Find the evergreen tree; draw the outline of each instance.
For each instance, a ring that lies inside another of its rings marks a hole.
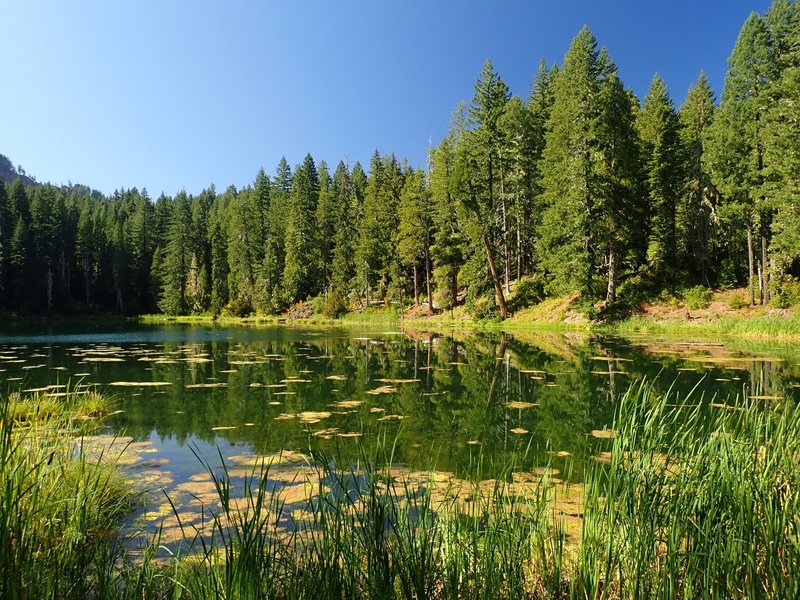
[[[776,67],[774,78],[769,90],[769,100],[764,131],[764,151],[767,176],[767,193],[774,203],[775,215],[773,226],[772,262],[778,285],[782,285],[787,271],[800,272],[800,260],[800,154],[797,141],[800,137],[800,105],[797,100],[800,95],[800,12],[795,1],[775,0],[766,15],[770,36],[772,58]]]
[[[185,192],[181,192],[175,198],[168,232],[167,243],[164,254],[161,277],[163,284],[160,297],[159,308],[167,314],[176,315],[185,314],[190,308],[187,297],[187,286],[192,255],[191,250],[192,224],[191,201]]]
[[[747,242],[748,284],[751,303],[755,303],[755,285],[756,269],[759,274],[760,299],[763,304],[768,298],[766,260],[771,213],[764,194],[764,172],[763,132],[766,95],[765,91],[774,67],[769,50],[769,35],[763,18],[753,12],[746,20],[731,54],[721,101],[710,136],[709,159],[713,180],[724,196],[726,205],[721,208],[721,218],[726,219],[733,239],[735,227],[744,226]],[[757,258],[755,235],[760,239],[761,256]]]
[[[0,310],[10,308],[10,254],[11,250],[10,245],[10,241],[13,234],[12,221],[6,189],[4,182],[0,179]]]
[[[332,190],[332,181],[326,162],[321,160],[318,171],[319,183],[319,196],[316,211],[316,232],[318,243],[317,249],[318,253],[320,281],[323,290],[327,293],[331,282],[331,272],[334,243],[336,216],[335,194]]]
[[[393,260],[396,256],[395,243],[395,233],[397,226],[397,211],[404,178],[396,158],[392,155],[381,156],[376,150],[370,164],[370,171],[363,197],[363,206],[357,235],[358,239],[355,262],[360,282],[359,288],[364,289],[368,300],[372,289],[377,288],[377,298],[388,301],[387,293],[392,281]],[[354,168],[353,185],[357,192],[357,176]]]
[[[451,192],[453,183],[456,158],[455,153],[456,137],[461,132],[451,131],[436,148],[432,150],[430,160],[430,190],[432,205],[433,243],[430,249],[434,267],[433,273],[440,305],[452,311],[456,302],[458,293],[458,273],[463,263],[462,252],[463,240],[458,221],[457,204]]]
[[[549,275],[548,292],[555,294],[563,294],[579,290],[588,297],[594,296],[593,277],[597,263],[592,246],[595,222],[595,203],[602,192],[598,172],[598,153],[600,130],[601,107],[599,103],[601,69],[596,40],[585,26],[572,42],[565,57],[563,65],[553,83],[553,104],[547,126],[546,143],[541,160],[543,213],[539,232],[541,264]]]
[[[497,305],[501,318],[507,318],[509,314],[506,303],[497,262],[497,234],[505,238],[506,231],[503,215],[505,207],[501,193],[502,174],[500,156],[504,142],[500,121],[509,98],[508,88],[493,68],[491,61],[487,61],[475,85],[473,98],[469,111],[471,129],[459,138],[456,172],[458,196],[465,213],[473,221],[470,230],[473,244],[479,244],[483,251]]]
[[[507,104],[499,123],[504,143],[500,153],[501,179],[500,191],[503,240],[502,246],[506,292],[509,292],[509,280],[513,274],[516,280],[523,275],[523,265],[528,271],[532,267],[535,235],[534,230],[534,212],[535,181],[538,174],[536,165],[538,160],[532,116],[522,100],[515,96]]]
[[[605,303],[609,307],[617,301],[617,287],[621,272],[623,259],[631,255],[636,242],[637,231],[644,219],[645,211],[641,201],[642,195],[640,157],[637,146],[634,111],[635,99],[624,87],[609,59],[605,57],[605,75],[601,81],[600,92],[601,113],[599,135],[601,162],[598,166],[600,193],[594,202],[594,216],[595,221],[593,245],[597,248],[595,254],[603,257],[603,265],[607,281]]]
[[[648,229],[647,260],[654,275],[669,280],[673,280],[678,254],[676,219],[678,199],[683,178],[679,123],[673,104],[662,79],[657,73],[653,79],[636,123],[641,142],[648,206],[649,225]]]
[[[357,229],[356,216],[356,202],[350,174],[345,164],[341,161],[337,166],[333,178],[330,193],[334,212],[333,235],[333,252],[331,264],[331,274],[329,298],[326,309],[328,314],[335,315],[343,312],[346,308],[346,298],[350,290],[351,282],[355,273],[355,263],[354,258],[355,246],[354,242]]]
[[[431,305],[431,275],[429,250],[431,242],[431,221],[429,213],[430,200],[425,180],[425,174],[421,171],[413,171],[407,175],[401,195],[398,212],[397,245],[397,253],[402,264],[411,266],[413,271],[413,292],[415,305],[419,306],[419,277],[418,268],[422,265],[425,275],[426,293],[430,309]]]
[[[705,74],[701,73],[697,83],[690,88],[685,101],[679,112],[682,152],[684,159],[684,180],[679,209],[679,238],[682,242],[683,248],[681,254],[690,257],[701,282],[707,286],[711,286],[710,275],[717,217],[716,210],[718,195],[712,183],[706,164],[706,149],[708,133],[713,120],[715,97]]]
[[[209,221],[209,237],[211,268],[211,291],[210,308],[213,314],[218,315],[230,301],[228,283],[229,277],[228,248],[227,225],[226,221],[227,213],[227,208],[224,198],[215,197],[215,201],[212,205]]]
[[[229,216],[227,236],[228,241],[229,293],[231,302],[236,304],[234,313],[242,315],[252,312],[256,277],[257,264],[253,255],[255,246],[254,231],[248,218],[250,214],[248,203],[251,190],[238,191],[231,185],[225,193]]]
[[[302,164],[297,166],[293,175],[291,201],[286,229],[286,255],[283,276],[284,291],[288,302],[294,302],[305,299],[319,291],[318,256],[316,232],[315,214],[319,196],[319,180],[316,166],[311,155],[307,154]]]
[[[48,312],[53,309],[55,266],[57,261],[59,222],[59,217],[55,191],[51,185],[36,186],[30,206],[30,213],[31,217],[30,230],[34,253],[30,258],[33,263],[33,267],[39,278],[33,285],[31,299],[34,307],[44,307]]]

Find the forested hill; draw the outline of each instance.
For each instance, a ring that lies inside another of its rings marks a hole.
[[[20,177],[25,185],[30,185],[35,182],[33,178],[28,177],[24,170],[14,166],[10,159],[4,155],[0,153],[0,181],[10,183]]]
[[[412,169],[393,155],[375,153],[368,166],[317,162],[309,155],[293,169],[283,158],[271,177],[262,169],[249,186],[152,199],[137,188],[99,197],[86,188],[37,185],[19,178],[0,187],[0,310],[41,313],[82,311],[278,313],[297,301],[316,297],[319,309],[330,315],[376,302],[415,303],[432,298],[434,307],[448,309],[465,291],[467,307],[475,317],[505,316],[523,300],[533,302],[548,296],[578,296],[589,313],[652,296],[675,287],[748,285],[751,303],[769,303],[793,285],[800,272],[800,30],[800,14],[795,1],[775,0],[765,15],[752,14],[744,24],[729,59],[729,69],[718,100],[702,72],[679,106],[656,74],[645,98],[637,98],[624,84],[611,56],[585,27],[574,39],[560,65],[539,64],[529,98],[514,97],[488,60],[478,76],[471,102],[457,107],[449,134],[431,151],[429,171]],[[515,307],[506,300],[513,287]]]

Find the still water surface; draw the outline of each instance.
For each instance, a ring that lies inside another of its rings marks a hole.
[[[435,469],[459,474],[480,455],[487,474],[514,459],[527,469],[549,465],[568,479],[581,480],[585,463],[610,443],[596,432],[611,427],[615,408],[629,385],[646,378],[665,390],[671,386],[679,395],[693,392],[706,403],[737,403],[747,394],[771,405],[800,400],[800,347],[712,340],[627,340],[578,334],[463,332],[451,334],[370,330],[118,325],[99,324],[83,326],[26,325],[0,331],[0,381],[3,393],[62,385],[90,384],[111,399],[115,413],[105,421],[104,433],[124,437],[131,478],[167,490],[173,503],[190,505],[207,483],[197,453],[218,469],[222,457],[230,466],[252,463],[246,457],[289,451],[307,454],[311,448],[341,461],[356,460],[358,442],[369,447],[380,434],[396,444],[394,462],[410,469]],[[163,497],[142,508],[156,515],[165,512]]]

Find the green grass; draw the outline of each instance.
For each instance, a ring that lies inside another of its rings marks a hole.
[[[41,395],[28,398],[7,398],[0,403],[0,512],[0,597],[12,599],[53,598],[84,598],[96,594],[104,596],[109,584],[109,574],[117,551],[112,541],[116,534],[117,520],[128,509],[129,489],[111,460],[90,459],[76,439],[87,415],[86,406],[95,415],[100,408],[95,398],[88,405],[85,398],[74,396],[52,401]]]
[[[722,317],[716,320],[656,319],[634,316],[624,320],[596,327],[595,330],[602,333],[611,333],[624,336],[674,334],[727,336],[747,338],[782,338],[788,340],[800,340],[800,316],[781,316],[759,315],[752,316]]]
[[[633,384],[617,407],[613,428],[600,459],[587,469],[584,485],[570,490],[550,480],[550,474],[519,473],[518,464],[508,464],[495,480],[485,481],[483,460],[478,454],[463,480],[431,472],[412,475],[393,462],[393,445],[382,438],[370,448],[362,445],[355,465],[319,453],[297,473],[313,482],[306,500],[290,500],[269,482],[272,464],[260,463],[247,479],[243,499],[235,500],[229,472],[218,473],[207,464],[221,506],[200,538],[192,527],[183,527],[184,543],[165,555],[157,535],[136,561],[125,560],[108,537],[125,502],[113,464],[100,466],[69,450],[71,437],[45,420],[25,420],[26,426],[3,427],[0,454],[5,485],[0,520],[0,566],[5,598],[37,597],[232,598],[793,598],[800,597],[800,407],[735,399],[726,404],[692,394],[685,398],[657,394],[651,384]],[[558,500],[562,494],[578,492],[583,498],[583,518],[571,528]],[[11,422],[6,401],[3,424]]]

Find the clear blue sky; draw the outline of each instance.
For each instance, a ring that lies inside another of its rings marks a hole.
[[[3,84],[0,90],[0,151],[42,181],[84,183],[108,193],[120,187],[146,187],[154,199],[161,191],[196,193],[213,182],[220,191],[231,184],[241,187],[252,181],[262,165],[271,176],[282,154],[294,165],[308,152],[334,167],[339,160],[368,162],[373,151],[392,152],[418,166],[424,165],[429,140],[436,144],[446,131],[457,101],[471,98],[473,84],[486,58],[491,58],[513,93],[527,96],[539,59],[560,63],[573,36],[586,23],[617,64],[623,81],[642,98],[655,71],[660,72],[678,106],[702,68],[719,96],[728,56],[747,14],[767,10],[769,0],[680,0],[653,2],[646,0],[475,1],[471,0],[341,1],[73,0],[3,0],[0,10],[0,50]]]

